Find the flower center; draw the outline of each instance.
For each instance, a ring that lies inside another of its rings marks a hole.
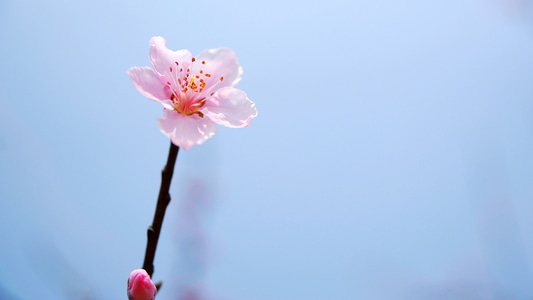
[[[195,114],[203,118],[204,114],[199,110],[206,104],[206,97],[212,96],[215,92],[211,90],[217,81],[212,79],[212,74],[204,72],[203,68],[206,64],[206,61],[201,61],[201,68],[194,68],[198,70],[196,73],[192,73],[192,67],[196,60],[193,56],[190,64],[181,64],[176,61],[174,66],[170,66],[169,70],[172,75],[173,83],[167,81],[167,85],[171,92],[170,99],[172,101],[174,110],[180,114],[190,116]],[[221,76],[218,81],[222,81],[225,79]]]
[[[204,114],[200,110],[201,108],[206,102],[205,98],[195,100],[191,100],[186,98],[185,99],[181,99],[173,93],[170,97],[170,100],[172,100],[174,110],[179,113],[189,116],[196,114],[203,118]]]

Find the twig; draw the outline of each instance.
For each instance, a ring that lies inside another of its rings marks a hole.
[[[171,141],[167,162],[162,171],[162,179],[153,221],[152,225],[147,230],[147,243],[143,267],[151,278],[154,271],[154,267],[153,263],[160,233],[166,209],[171,199],[169,191],[179,147],[174,145]]]

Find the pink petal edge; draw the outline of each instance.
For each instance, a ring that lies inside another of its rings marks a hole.
[[[171,81],[173,75],[169,68],[172,67],[176,67],[176,62],[180,63],[182,68],[187,68],[190,63],[192,58],[192,54],[188,50],[184,50],[172,51],[166,47],[166,42],[164,38],[159,36],[154,36],[150,40],[149,58],[153,66],[153,68],[159,75],[163,77],[161,80],[162,82]]]
[[[236,86],[241,79],[242,78],[243,70],[238,61],[236,55],[233,50],[226,48],[217,48],[202,51],[197,57],[198,60],[206,62],[204,67],[211,72],[215,81],[218,81],[217,84],[219,88],[227,86]],[[224,79],[219,82],[220,78]]]
[[[133,84],[137,91],[147,98],[151,100],[159,102],[163,102],[170,99],[165,92],[165,87],[155,72],[151,68],[147,67],[131,67],[127,72]]]
[[[244,91],[231,87],[226,87],[218,90],[213,96],[209,98],[205,106],[205,114],[214,122],[221,125],[232,128],[242,128],[248,126],[253,118],[255,118],[258,114],[255,104],[249,99]]]

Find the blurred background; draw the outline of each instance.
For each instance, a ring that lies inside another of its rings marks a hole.
[[[163,107],[140,96],[125,73],[129,67],[148,65],[148,40],[155,35],[165,36],[169,49],[189,49],[194,54],[208,48],[229,47],[235,50],[245,73],[239,86],[255,102],[260,114],[247,129],[221,129],[208,143],[180,152],[171,189],[172,195],[156,255],[154,281],[164,281],[157,299],[313,300],[336,299],[533,299],[533,2],[527,0],[373,1],[347,0],[315,1],[131,1],[1,0],[0,9],[0,299],[126,299],[126,280],[131,270],[141,267],[146,243],[146,228],[151,222],[169,142],[155,124]]]

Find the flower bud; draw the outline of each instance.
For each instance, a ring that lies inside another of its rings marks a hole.
[[[156,287],[150,278],[147,272],[143,269],[137,269],[132,271],[128,278],[127,287],[127,294],[129,300],[153,300],[157,291]]]

